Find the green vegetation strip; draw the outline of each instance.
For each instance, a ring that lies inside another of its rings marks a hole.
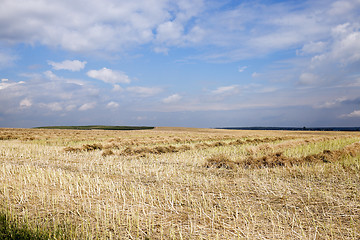
[[[29,229],[24,225],[21,226],[18,224],[9,220],[7,216],[3,213],[0,213],[0,239],[5,240],[43,240],[48,239],[48,237],[46,233],[39,231],[34,231]]]
[[[82,130],[145,130],[154,129],[154,127],[142,126],[113,126],[95,125],[91,125],[87,126],[53,126],[37,127],[34,129],[63,129]]]

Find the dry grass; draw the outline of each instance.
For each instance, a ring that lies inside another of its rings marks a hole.
[[[104,131],[0,129],[0,210],[11,219],[34,229],[50,229],[53,234],[50,238],[65,239],[284,239],[360,239],[360,133],[330,132],[240,131],[205,129],[157,128],[144,131]]]

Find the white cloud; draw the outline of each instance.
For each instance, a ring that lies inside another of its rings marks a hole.
[[[232,85],[230,86],[226,86],[220,87],[215,90],[212,91],[212,93],[217,95],[224,94],[235,94],[239,92],[239,88],[238,85]]]
[[[325,102],[326,103],[319,104],[314,106],[314,108],[332,108],[339,105],[345,101],[349,99],[345,97],[339,97],[341,98],[337,98],[333,100]]]
[[[100,80],[104,82],[112,84],[123,83],[130,83],[130,79],[127,75],[123,73],[118,71],[114,71],[110,69],[106,68],[103,68],[99,70],[91,70],[87,72],[87,75],[92,78]]]
[[[113,87],[113,91],[117,92],[121,92],[125,90],[120,86],[121,85],[115,84]]]
[[[19,104],[20,107],[23,108],[28,108],[32,106],[32,101],[30,99],[26,98],[22,100],[21,100]]]
[[[164,29],[159,32],[161,39],[172,39],[177,38],[183,41],[190,41],[182,36],[182,30],[178,36],[173,34],[176,28],[181,28],[202,10],[204,5],[202,0],[195,0],[191,1],[185,0],[178,1],[160,0],[149,0],[127,1],[109,0],[105,3],[97,1],[87,1],[85,5],[82,1],[77,0],[71,1],[55,1],[47,0],[39,1],[3,0],[0,12],[2,26],[0,30],[0,35],[3,41],[10,43],[19,43],[23,42],[32,44],[39,43],[49,46],[60,47],[67,50],[83,52],[94,51],[107,51],[122,50],[133,45],[151,43],[156,37],[156,29]],[[174,19],[177,27],[165,26]],[[196,35],[196,28],[192,28],[187,35]]]
[[[356,118],[360,117],[360,110],[356,110],[348,114],[341,115],[340,117],[343,118]]]
[[[161,42],[172,41],[180,39],[183,33],[183,26],[179,23],[171,21],[169,21],[159,25],[157,29],[157,40]]]
[[[80,86],[84,86],[85,84],[85,82],[81,80],[75,79],[69,79],[58,76],[51,71],[49,69],[47,72],[46,70],[43,74],[46,78],[52,81],[57,81],[70,84],[74,84]],[[34,77],[39,78],[39,76],[35,75],[34,76]],[[25,74],[24,76],[26,76]],[[31,78],[31,75],[30,76]]]
[[[300,55],[306,55],[311,54],[322,53],[326,48],[327,44],[324,42],[320,41],[318,42],[311,42],[304,45],[301,50],[297,51],[297,54]]]
[[[136,86],[134,87],[130,87],[126,88],[127,91],[137,95],[138,96],[144,97],[148,97],[156,95],[164,90],[160,89],[162,88],[154,87],[144,87]]]
[[[184,24],[176,21],[169,21],[159,25],[157,29],[156,41],[162,43],[166,43],[167,46],[184,46],[193,43],[198,43],[204,38],[205,34],[205,30],[198,26],[194,26],[191,30],[186,33],[184,29]],[[167,48],[163,48],[157,47],[155,51],[163,52],[168,50]]]
[[[86,61],[72,60],[66,60],[62,62],[58,62],[48,61],[48,64],[52,66],[54,70],[65,70],[74,71],[78,71],[83,70],[87,62]]]
[[[65,109],[67,111],[71,111],[75,109],[76,109],[76,105],[72,104],[70,104],[66,106]]]
[[[180,1],[176,1],[176,4],[172,3],[170,9],[168,9],[171,17],[165,21],[159,24],[156,29],[156,35],[155,39],[157,43],[165,43],[166,46],[182,46],[187,45],[193,43],[198,43],[203,39],[205,35],[205,31],[202,27],[197,24],[189,23],[192,19],[198,18],[201,12],[205,9],[205,5],[203,0],[182,0]],[[167,48],[161,47],[157,47],[157,50],[165,49]]]
[[[55,111],[62,111],[63,109],[62,105],[60,104],[62,103],[57,102],[54,102],[50,103],[42,103],[38,104],[41,106],[39,107],[47,108],[48,110]]]
[[[83,111],[90,110],[88,109],[93,109],[96,105],[96,103],[92,102],[88,103],[86,103],[80,106],[78,110]]]
[[[165,55],[168,55],[169,49],[170,48],[162,47],[156,47],[152,50],[156,53],[161,53]]]
[[[110,102],[105,106],[110,109],[114,108],[118,108],[119,106],[120,105],[116,102],[112,101]]]
[[[23,81],[15,82],[11,82],[7,79],[1,79],[0,86],[0,90],[2,90],[15,86],[22,84],[26,83]]]
[[[178,94],[174,94],[172,95],[171,95],[166,98],[165,98],[162,100],[163,102],[168,104],[169,103],[174,103],[180,101],[178,100],[182,100],[180,99],[183,97]]]
[[[312,51],[310,46],[306,51],[309,58],[307,65],[307,70],[300,76],[299,83],[301,84],[310,85],[315,83],[328,86],[356,86],[356,79],[354,79],[354,73],[359,72],[355,69],[359,69],[360,63],[360,27],[359,23],[351,22],[353,23],[348,22],[343,24],[338,24],[332,27],[326,42],[326,47],[320,47],[318,52],[316,52],[315,44],[311,47],[315,47]],[[306,64],[296,66],[300,68],[306,68]]]
[[[360,60],[360,33],[359,31],[355,32],[355,31],[349,33],[338,41],[334,45],[332,53],[334,58],[339,60],[344,64],[346,64],[354,62]]]
[[[244,72],[247,68],[247,66],[241,66],[243,67],[239,67],[238,70],[240,72]]]
[[[316,75],[312,73],[302,73],[299,78],[299,84],[304,85],[312,85],[318,82],[319,81],[319,77]]]
[[[44,74],[45,77],[53,81],[60,80],[61,78],[54,74],[52,71],[48,70],[49,71],[45,71]]]
[[[331,43],[328,51],[325,51],[313,57],[312,60],[313,67],[321,66],[324,64],[328,64],[333,62],[340,63],[344,66],[348,65],[347,64],[356,62],[360,60],[360,33],[358,23],[354,24],[346,23],[335,26],[332,28]]]
[[[269,86],[271,87],[266,87],[262,88],[255,92],[262,93],[267,93],[274,92],[280,89],[277,89],[279,88],[273,87]]]
[[[348,13],[351,12],[352,8],[355,6],[352,4],[357,2],[355,1],[347,1],[341,0],[339,1],[335,1],[335,2],[331,4],[331,7],[329,11],[330,15],[334,15],[332,16],[335,17],[343,15]]]
[[[156,52],[165,53],[169,51],[171,46],[198,46],[199,42],[203,46],[208,47],[219,46],[210,55],[235,60],[265,54],[291,47],[302,48],[302,52],[314,51],[314,44],[320,46],[322,41],[328,37],[329,29],[335,25],[358,20],[359,1],[322,1],[274,2],[270,4],[262,1],[257,4],[244,2],[225,7],[226,2],[210,3],[203,0],[183,0],[179,1],[161,0],[149,0],[127,1],[107,0],[105,4],[98,1],[87,1],[85,8],[82,1],[57,1],[45,0],[36,2],[16,0],[3,0],[0,12],[2,26],[0,30],[1,41],[8,43],[19,43],[42,44],[79,52],[100,51],[112,52],[125,50],[141,44],[155,44],[151,47]]]

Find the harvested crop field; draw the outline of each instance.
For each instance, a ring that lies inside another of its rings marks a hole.
[[[0,211],[10,225],[25,229],[36,234],[40,233],[51,239],[270,239],[360,239],[360,132],[253,131],[174,128],[156,128],[149,130],[126,131],[35,129],[0,129]]]

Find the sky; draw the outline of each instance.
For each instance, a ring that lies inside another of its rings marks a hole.
[[[252,1],[210,0],[68,0],[57,1],[47,0],[0,0],[0,127],[29,127],[63,125],[105,125],[207,127],[249,127],[253,126],[294,127],[337,127],[360,126],[360,0],[328,0],[306,1],[256,0]]]

